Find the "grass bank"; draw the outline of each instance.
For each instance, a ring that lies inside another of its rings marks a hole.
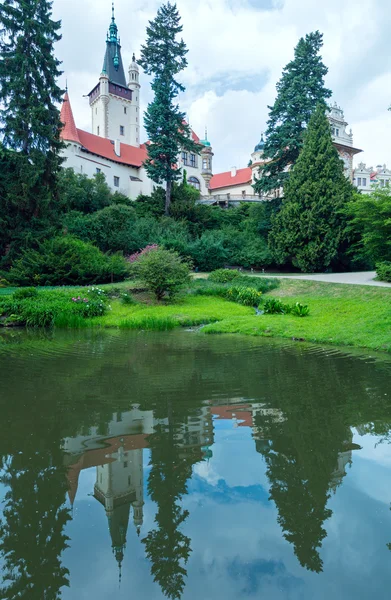
[[[91,318],[82,304],[72,305],[71,298],[76,295],[85,295],[86,288],[64,288],[39,292],[39,303],[27,298],[21,301],[20,307],[34,319],[34,305],[40,313],[36,326],[44,326],[52,320],[52,325],[64,328],[110,328],[152,330],[168,330],[177,327],[190,327],[204,325],[202,332],[207,334],[232,333],[248,335],[296,339],[309,342],[331,344],[391,352],[391,289],[377,287],[337,284],[291,279],[280,279],[278,289],[267,291],[265,296],[279,298],[290,304],[298,302],[310,306],[310,316],[303,318],[289,315],[256,315],[254,308],[231,302],[220,296],[223,290],[211,282],[194,282],[185,296],[170,304],[157,304],[146,294],[137,289],[137,284],[128,282],[115,286],[118,296],[109,300],[111,309],[101,316],[94,314]],[[120,299],[123,292],[131,292],[136,302],[125,305]],[[10,295],[0,298],[0,315],[2,304],[10,300]],[[100,286],[110,294],[114,286]],[[15,305],[14,312],[20,309]]]
[[[365,286],[338,284],[289,279],[281,279],[279,289],[268,294],[285,300],[291,303],[300,302],[309,306],[311,311],[309,316],[303,319],[288,315],[268,315],[244,317],[229,319],[208,326],[202,331],[209,334],[226,333],[237,333],[256,336],[291,338],[317,343],[335,344],[341,346],[353,346],[391,352],[391,289]]]

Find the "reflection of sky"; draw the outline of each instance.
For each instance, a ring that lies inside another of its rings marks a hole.
[[[268,484],[263,457],[256,452],[250,429],[245,427],[234,428],[231,421],[215,421],[215,441],[211,460],[195,465],[192,479],[188,484],[189,494],[183,498],[183,506],[191,513],[182,529],[191,539],[192,552],[187,566],[188,574],[183,600],[251,599],[286,600],[361,600],[389,598],[391,586],[391,553],[385,545],[391,541],[391,513],[389,509],[391,498],[391,447],[385,444],[375,447],[376,441],[373,437],[355,435],[355,441],[364,449],[353,451],[353,465],[346,468],[347,475],[328,503],[334,514],[324,525],[328,535],[320,551],[325,571],[318,575],[301,568],[292,547],[282,536],[275,504],[268,501]],[[150,574],[150,566],[130,518],[120,589],[116,562],[111,550],[111,543],[103,507],[91,495],[95,479],[95,468],[81,473],[73,520],[68,529],[72,547],[64,553],[64,562],[71,572],[71,588],[64,591],[63,600],[92,598],[99,600],[110,598],[127,599],[135,595],[142,600],[161,600],[163,596],[158,585],[154,583]],[[145,516],[141,538],[152,528],[156,506],[146,497]]]

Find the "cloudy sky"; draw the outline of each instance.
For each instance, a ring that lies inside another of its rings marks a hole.
[[[206,124],[215,155],[214,172],[246,166],[255,145],[265,127],[269,105],[274,102],[276,81],[280,78],[282,69],[292,57],[294,48],[299,38],[309,32],[318,29],[324,33],[323,58],[329,69],[326,83],[333,91],[333,100],[341,105],[354,135],[354,145],[364,150],[355,162],[362,160],[368,165],[391,164],[391,112],[386,111],[391,102],[391,12],[388,8],[388,0],[330,0],[323,2],[315,0],[176,0],[184,25],[183,36],[189,48],[189,66],[182,76],[187,91],[180,99],[181,106],[187,113],[193,129],[202,137]],[[90,113],[87,99],[83,98],[97,82],[103,60],[106,32],[111,16],[111,0],[54,0],[54,16],[62,21],[63,38],[57,48],[57,54],[63,62],[64,75],[62,85],[67,80],[76,121],[79,128],[90,129]],[[129,64],[133,50],[137,55],[144,38],[147,21],[153,19],[161,2],[157,0],[115,0],[116,18],[120,34],[125,65]],[[141,102],[143,110],[151,98],[148,77],[142,76]]]

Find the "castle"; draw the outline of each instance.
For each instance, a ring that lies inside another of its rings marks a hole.
[[[126,78],[121,52],[121,44],[112,6],[112,17],[107,36],[103,65],[98,82],[88,94],[91,116],[91,132],[78,129],[72,111],[68,89],[65,94],[61,110],[62,138],[66,145],[63,151],[64,167],[71,167],[74,171],[91,177],[98,173],[103,173],[111,190],[120,192],[135,200],[140,194],[150,195],[156,185],[148,176],[143,164],[147,157],[148,142],[140,143],[142,116],[140,112],[140,72],[134,53]],[[203,140],[191,129],[192,139],[199,144],[200,154],[182,151],[178,157],[178,167],[182,173],[186,169],[188,182],[200,191],[202,202],[223,204],[240,201],[259,201],[264,199],[254,193],[253,185],[257,179],[260,165],[264,163],[263,154],[264,143],[263,136],[251,155],[249,166],[242,168],[233,167],[230,171],[213,174],[213,151],[206,132]],[[369,192],[373,183],[377,183],[376,175],[381,183],[391,176],[385,165],[377,172],[361,163],[355,171],[353,167],[353,157],[362,151],[353,146],[353,134],[346,130],[347,125],[342,109],[335,104],[330,107],[329,118],[334,144],[344,163],[346,176],[362,191]]]

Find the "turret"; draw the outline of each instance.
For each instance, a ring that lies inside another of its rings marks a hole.
[[[202,165],[202,176],[206,183],[207,187],[209,187],[210,180],[212,179],[213,173],[213,156],[214,156],[211,145],[208,139],[207,129],[205,129],[205,139],[200,142],[202,145],[201,155]]]
[[[140,113],[139,109],[140,103],[140,93],[139,72],[139,68],[136,59],[135,54],[133,54],[132,61],[129,67],[128,76],[128,87],[132,92],[132,101],[130,109],[130,143],[136,146],[140,146]]]

